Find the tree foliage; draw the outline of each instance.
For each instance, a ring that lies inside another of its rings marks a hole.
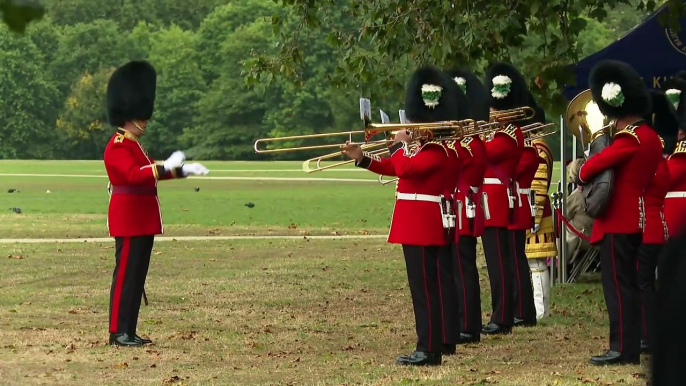
[[[499,1],[485,0],[459,1],[405,0],[349,0],[346,5],[345,14],[356,23],[353,29],[338,25],[327,9],[340,1],[313,2],[308,0],[277,0],[292,11],[287,15],[296,20],[299,27],[295,32],[288,28],[288,18],[275,16],[272,20],[284,43],[280,52],[276,57],[258,56],[249,63],[247,81],[252,82],[261,80],[264,74],[281,75],[297,81],[302,70],[302,51],[310,43],[302,37],[301,31],[329,30],[327,40],[341,59],[332,78],[333,84],[347,84],[352,82],[366,88],[369,95],[392,92],[400,95],[405,79],[396,76],[394,64],[408,60],[412,67],[431,63],[441,67],[470,67],[478,73],[488,64],[498,60],[507,60],[520,63],[522,71],[545,107],[552,107],[561,103],[560,90],[564,84],[571,84],[575,81],[568,65],[578,60],[582,52],[579,37],[588,25],[588,20],[603,21],[622,4],[631,4],[637,9],[653,11],[657,5],[656,1],[606,0],[586,0],[582,1],[554,0],[542,2],[538,0]],[[683,1],[669,0],[675,16],[683,11]],[[535,82],[536,78],[548,80]]]
[[[28,0],[0,0],[0,13],[14,25],[0,28],[0,100],[5,108],[0,116],[0,158],[99,158],[113,130],[106,123],[105,93],[108,76],[115,67],[135,58],[149,60],[158,71],[156,109],[143,141],[154,158],[166,158],[173,150],[184,149],[190,157],[208,159],[298,159],[318,155],[323,151],[258,155],[252,150],[255,138],[359,130],[358,97],[371,97],[376,121],[380,107],[395,121],[403,102],[402,88],[411,71],[421,62],[442,66],[469,65],[479,74],[492,59],[508,59],[521,68],[548,107],[556,106],[554,96],[565,78],[564,64],[600,49],[641,21],[659,2],[632,0],[552,0],[544,4],[533,0],[505,1],[353,0],[316,2],[301,0],[200,0],[190,3],[185,0],[43,0],[45,15]],[[17,7],[27,6],[38,13],[15,13]],[[304,145],[308,142],[294,141],[273,146]],[[534,84],[536,77],[544,79],[539,90]],[[340,142],[346,139],[342,136],[330,141]]]

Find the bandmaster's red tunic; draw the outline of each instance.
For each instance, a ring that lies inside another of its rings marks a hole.
[[[160,180],[184,177],[180,167],[168,172],[161,165],[157,165],[140,143],[135,135],[120,128],[108,142],[104,154],[104,161],[110,184],[111,195],[107,220],[110,236],[115,237],[126,237],[155,235],[163,233],[163,228],[159,200],[157,196],[157,181]]]

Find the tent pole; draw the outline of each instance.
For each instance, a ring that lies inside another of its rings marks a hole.
[[[561,211],[563,215],[566,211],[567,184],[566,161],[567,158],[566,153],[566,130],[564,116],[560,115],[560,122],[560,175],[562,191],[561,200]],[[561,240],[560,245],[559,274],[560,283],[567,283],[567,267],[566,234],[567,230],[565,226],[560,226],[560,234]]]

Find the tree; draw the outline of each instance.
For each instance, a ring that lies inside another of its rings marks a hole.
[[[277,14],[281,8],[270,0],[238,0],[218,7],[204,19],[198,30],[199,36],[198,49],[201,53],[201,68],[208,83],[218,78],[221,65],[225,59],[222,55],[221,46],[239,27],[250,24],[258,20],[264,20]],[[251,47],[246,47],[246,52],[250,52]]]
[[[92,74],[87,72],[82,75],[77,82],[72,85],[71,90],[61,114],[55,123],[61,138],[70,151],[72,158],[89,159],[100,159],[108,140],[112,133],[107,122],[107,114],[105,100],[107,82],[115,68],[103,68]]]
[[[196,105],[197,101],[201,99],[204,93],[205,85],[198,65],[199,55],[195,48],[197,44],[197,37],[192,31],[184,31],[175,25],[167,29],[163,29],[151,35],[150,43],[149,60],[155,67],[158,74],[155,112],[148,130],[142,140],[150,154],[155,158],[165,157],[180,147],[179,141],[184,129],[192,127],[197,114]]]
[[[552,80],[533,88],[542,103],[549,108],[562,100],[559,92],[563,85],[575,81],[567,65],[579,59],[580,49],[576,41],[587,24],[585,17],[602,21],[609,15],[606,8],[613,9],[619,4],[631,2],[626,0],[572,2],[565,0],[555,0],[544,2],[537,0],[501,1],[483,0],[442,2],[430,0],[348,0],[345,13],[357,25],[351,29],[341,28],[328,10],[327,5],[340,4],[340,1],[328,0],[325,5],[307,0],[278,0],[280,4],[289,7],[290,11],[287,18],[275,16],[272,20],[283,44],[281,51],[277,55],[257,57],[250,65],[247,81],[254,84],[264,74],[281,75],[298,81],[303,57],[300,53],[308,42],[301,38],[303,30],[330,30],[327,41],[334,47],[341,61],[332,80],[338,85],[354,81],[367,85],[369,95],[400,94],[403,87],[402,80],[395,76],[395,64],[408,59],[413,67],[428,63],[444,67],[467,63],[477,70],[496,60],[509,59],[509,51],[530,52],[529,56],[521,57],[522,71],[533,86],[535,78]],[[683,14],[683,1],[669,0],[675,16]],[[657,2],[640,0],[635,6],[653,11]],[[295,19],[299,27],[294,31],[286,26]],[[525,37],[540,37],[533,41]]]
[[[0,103],[3,107],[3,112],[0,117],[0,158],[28,158],[45,159],[55,156],[58,138],[53,130],[55,118],[54,113],[59,99],[56,88],[49,82],[45,74],[43,58],[39,50],[28,37],[14,34],[4,27],[0,27]]]
[[[257,90],[252,90],[247,87],[240,76],[242,68],[241,61],[249,57],[251,47],[260,50],[266,50],[269,45],[270,35],[270,25],[265,21],[256,21],[246,26],[241,26],[225,40],[220,49],[218,57],[231,59],[217,63],[218,79],[211,83],[208,90],[198,102],[198,115],[194,127],[185,131],[183,138],[186,145],[190,147],[189,154],[197,158],[228,159],[246,159],[255,158],[251,142],[260,137],[264,137],[268,129],[264,124],[263,119],[267,106],[266,98]]]
[[[26,0],[0,0],[0,14],[2,14],[2,20],[12,31],[22,33],[24,32],[28,24],[43,17],[44,13],[44,9],[42,5],[36,1]]]

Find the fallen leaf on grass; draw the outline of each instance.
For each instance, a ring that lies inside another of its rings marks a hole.
[[[24,256],[22,255],[13,255],[12,254],[8,255],[8,258],[11,259],[24,259]]]
[[[155,255],[159,255],[163,253],[159,251],[155,251],[154,254]]]
[[[153,364],[149,367],[151,368],[155,368],[158,366],[155,364]]]
[[[75,352],[75,346],[72,342],[72,344],[70,344],[66,347],[67,351],[67,354],[71,354]]]
[[[121,363],[114,366],[115,368],[119,369],[128,368],[128,364],[125,362],[123,363]]]
[[[72,309],[73,310],[69,310],[68,313],[71,314],[77,314],[77,311]]]
[[[288,228],[291,229],[297,229],[297,228],[296,224],[292,223],[291,223]]]

